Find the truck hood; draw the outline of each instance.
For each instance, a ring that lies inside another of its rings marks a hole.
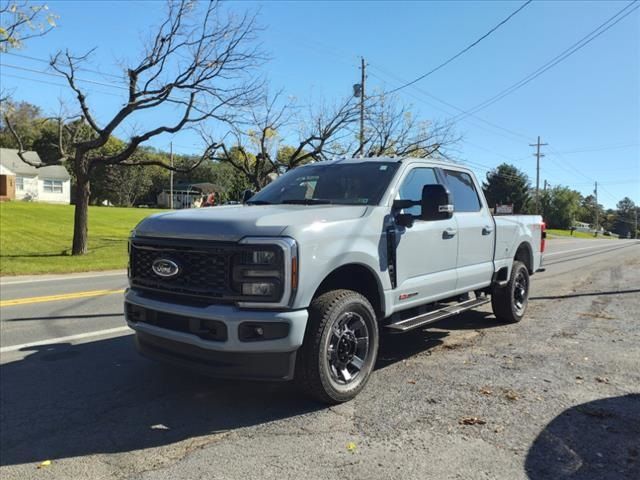
[[[247,236],[278,236],[289,226],[299,227],[320,222],[334,222],[355,219],[365,215],[368,206],[332,205],[258,205],[252,206],[235,205],[181,210],[152,215],[141,221],[134,230],[136,236],[185,238],[235,242]]]

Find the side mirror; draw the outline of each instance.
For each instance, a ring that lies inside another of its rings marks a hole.
[[[249,189],[248,189],[243,192],[242,201],[243,204],[246,204],[249,199],[256,193]]]
[[[450,192],[442,185],[437,184],[431,184],[423,186],[421,204],[422,210],[421,219],[427,221],[442,220],[451,218],[454,212],[454,208]]]

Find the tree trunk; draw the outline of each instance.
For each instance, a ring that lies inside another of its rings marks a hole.
[[[72,249],[72,255],[85,255],[88,251],[88,209],[90,197],[90,182],[88,172],[81,175],[77,175],[77,187],[74,220],[74,231]]]

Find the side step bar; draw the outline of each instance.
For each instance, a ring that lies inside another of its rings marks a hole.
[[[403,332],[429,324],[460,313],[465,311],[487,303],[491,300],[487,296],[479,298],[471,299],[433,311],[413,317],[398,321],[385,326],[385,328],[398,332]]]

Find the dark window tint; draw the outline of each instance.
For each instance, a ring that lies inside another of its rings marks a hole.
[[[399,198],[403,200],[412,200],[417,201],[421,200],[423,186],[429,184],[435,184],[439,183],[432,168],[415,168],[409,172],[407,176],[404,180],[399,190]],[[404,213],[410,213],[417,216],[421,214],[421,206],[415,206],[404,210]]]
[[[445,170],[445,174],[450,191],[453,197],[455,212],[475,212],[480,210],[481,204],[472,179],[468,173]]]

